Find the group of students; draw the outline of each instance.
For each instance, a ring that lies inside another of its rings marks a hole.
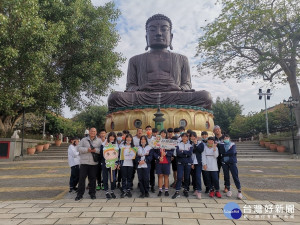
[[[155,193],[155,173],[157,174],[158,180],[158,196],[162,196],[163,192],[165,196],[169,196],[169,186],[175,188],[175,192],[172,196],[173,199],[180,197],[180,191],[183,187],[183,195],[188,198],[190,184],[192,183],[194,194],[198,199],[201,199],[202,186],[201,175],[206,188],[205,193],[209,193],[209,197],[216,197],[221,198],[219,179],[221,166],[222,167],[224,176],[224,192],[227,197],[231,197],[232,193],[230,189],[230,172],[238,192],[237,198],[242,199],[241,186],[238,176],[236,147],[228,135],[222,135],[221,130],[219,126],[215,126],[213,130],[215,136],[209,136],[206,131],[201,132],[201,137],[197,137],[196,132],[189,130],[186,133],[184,127],[176,128],[171,128],[158,132],[157,129],[147,126],[145,130],[147,135],[143,135],[143,129],[138,128],[134,137],[126,130],[121,133],[116,134],[113,132],[106,134],[105,130],[100,130],[97,137],[97,132],[95,128],[90,128],[88,136],[84,138],[79,142],[78,138],[73,138],[72,143],[69,147],[68,152],[69,164],[71,168],[70,185],[70,192],[77,191],[76,201],[82,199],[86,186],[85,181],[88,176],[88,188],[91,199],[96,199],[96,190],[103,189],[106,193],[106,199],[117,198],[114,191],[118,186],[121,190],[120,198],[128,197],[132,197],[133,183],[136,172],[138,177],[138,187],[141,193],[139,198],[149,197],[149,192]],[[106,167],[105,159],[103,155],[105,147],[110,144],[114,144],[120,149],[137,147],[137,150],[135,159],[121,159],[120,154],[115,164],[115,170]],[[153,148],[150,144],[158,134],[164,139],[170,139],[178,141],[176,147],[172,149]],[[173,184],[169,185],[169,176],[172,168],[174,180]],[[97,163],[93,156],[96,154],[99,156]]]

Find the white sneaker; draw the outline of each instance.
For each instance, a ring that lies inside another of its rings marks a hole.
[[[196,195],[198,199],[201,199],[201,193],[199,191]]]
[[[196,189],[193,194],[193,196],[197,196],[198,191]]]
[[[231,197],[232,196],[232,192],[230,191],[229,190],[226,194],[227,197]]]
[[[242,199],[243,197],[242,193],[239,192],[237,195],[238,200],[239,199]]]

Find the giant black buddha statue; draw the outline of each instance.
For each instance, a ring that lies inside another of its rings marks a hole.
[[[186,56],[169,51],[168,46],[172,51],[172,23],[169,18],[161,14],[156,14],[149,18],[146,23],[146,38],[147,44],[146,51],[150,46],[150,51],[133,57],[129,61],[127,76],[126,92],[115,92],[110,95],[108,101],[109,111],[113,110],[120,107],[124,107],[144,105],[156,105],[160,104],[173,105],[181,105],[198,106],[207,109],[211,109],[212,100],[209,92],[205,91],[196,91],[192,89],[190,70],[188,60]]]

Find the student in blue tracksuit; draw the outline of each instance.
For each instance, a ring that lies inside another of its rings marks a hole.
[[[202,187],[201,183],[202,163],[202,153],[204,150],[204,143],[200,141],[197,140],[197,136],[196,132],[191,132],[190,137],[193,147],[193,152],[192,156],[193,164],[192,166],[193,170],[193,178],[192,176],[193,181],[193,185],[195,190],[194,195],[199,199],[201,199],[201,195]]]
[[[141,192],[140,198],[149,197],[149,177],[151,165],[152,157],[152,153],[151,148],[148,144],[147,138],[144,134],[143,136],[141,136],[138,150],[136,158],[136,163],[138,164],[137,169],[139,183],[139,187]]]
[[[192,159],[191,157],[193,152],[193,148],[189,141],[189,138],[187,133],[183,133],[181,136],[182,142],[180,142],[176,148],[177,162],[177,174],[176,191],[174,195],[171,197],[174,199],[180,197],[179,190],[181,189],[182,179],[184,176],[184,189],[183,193],[185,197],[188,197],[188,188],[190,172],[191,171]]]
[[[228,191],[226,194],[228,198],[232,196],[232,192],[230,190],[230,176],[229,171],[230,171],[236,187],[238,189],[238,193],[237,197],[238,199],[242,199],[243,197],[241,191],[241,186],[240,181],[238,175],[237,160],[236,156],[237,154],[236,147],[235,143],[231,142],[230,140],[230,136],[226,134],[225,136],[224,134],[224,152],[221,153],[222,167],[224,175],[225,186]]]

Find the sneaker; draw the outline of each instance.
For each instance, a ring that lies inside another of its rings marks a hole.
[[[75,201],[78,201],[82,199],[84,197],[82,196],[76,196]]]
[[[101,190],[104,190],[104,184],[101,184]]]
[[[216,191],[215,194],[216,197],[221,198],[222,197],[219,191]]]
[[[99,184],[96,188],[97,191],[101,190],[101,186]]]
[[[70,188],[69,192],[70,194],[73,190],[73,188]]]
[[[229,191],[227,187],[225,187],[223,191],[223,193],[227,193]]]
[[[124,198],[126,195],[126,194],[123,190],[120,197],[120,198]]]
[[[196,195],[197,199],[201,199],[202,197],[200,192],[196,192],[198,193]]]
[[[196,189],[193,194],[193,196],[197,196],[198,191]]]
[[[132,196],[132,194],[130,190],[128,190],[126,194],[130,199]]]
[[[210,191],[209,196],[209,197],[213,198],[215,195],[214,191]]]
[[[169,196],[169,192],[167,191],[165,191],[165,196]]]
[[[227,197],[231,197],[232,196],[232,192],[230,191],[229,190],[226,194]]]
[[[106,199],[109,199],[107,200],[111,199],[111,195],[108,193],[106,193]]]
[[[96,196],[94,195],[90,195],[90,197],[92,200],[96,199]]]
[[[242,193],[240,192],[238,192],[237,198],[240,199],[244,198],[243,197]]]
[[[151,192],[154,193],[155,193],[155,189],[153,185],[151,188]]]
[[[162,195],[162,191],[159,191],[157,196],[160,197]]]
[[[114,199],[116,199],[116,194],[115,196],[114,192],[111,192],[111,197]]]
[[[144,198],[145,196],[145,194],[141,193],[139,197],[140,198]]]
[[[185,197],[189,197],[188,191],[186,190],[185,189],[183,193]]]
[[[149,192],[146,192],[145,195],[145,197],[149,197]]]
[[[180,195],[178,191],[176,191],[174,195],[173,194],[172,199],[175,199],[180,197]]]

